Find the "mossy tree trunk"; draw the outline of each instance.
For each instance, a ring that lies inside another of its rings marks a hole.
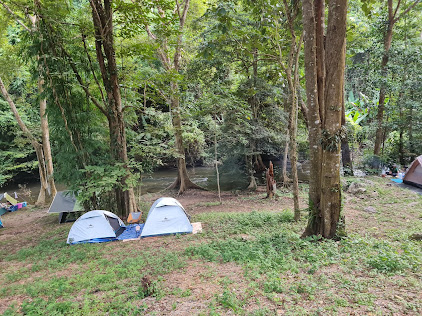
[[[341,123],[344,82],[345,56],[345,41],[347,6],[347,0],[331,0],[328,7],[328,24],[326,34],[326,41],[324,41],[324,31],[325,3],[321,0],[303,0],[303,18],[305,33],[305,64],[306,86],[309,115],[309,136],[311,159],[311,177],[309,193],[309,208],[310,214],[307,227],[303,235],[320,235],[326,238],[335,238],[341,207],[340,166],[340,141],[342,133]]]

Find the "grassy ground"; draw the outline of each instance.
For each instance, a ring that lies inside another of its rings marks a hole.
[[[371,177],[360,181],[349,177],[348,182],[359,181],[365,183],[367,191],[358,195],[344,194],[344,211],[348,236],[340,241],[325,241],[299,238],[307,221],[293,222],[291,193],[280,192],[276,201],[265,200],[263,193],[233,195],[228,193],[223,194],[223,205],[218,205],[215,193],[194,191],[178,198],[192,216],[192,221],[202,221],[204,229],[203,234],[149,238],[134,242],[121,242],[68,246],[65,242],[71,224],[58,225],[56,216],[46,214],[45,210],[26,209],[4,216],[5,229],[0,230],[0,313],[7,315],[23,314],[34,315],[231,315],[420,315],[422,311],[422,243],[407,239],[413,233],[422,232],[422,196],[389,183],[387,179]],[[301,186],[301,206],[306,207],[306,186]],[[158,196],[147,196],[143,204],[146,208]],[[364,211],[370,206],[375,213]]]

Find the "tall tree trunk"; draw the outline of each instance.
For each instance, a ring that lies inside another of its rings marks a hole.
[[[221,196],[220,183],[220,178],[218,165],[219,163],[218,159],[217,144],[217,125],[214,119],[215,128],[214,135],[214,157],[216,172],[217,187],[219,200],[220,204],[222,204]]]
[[[49,186],[49,194],[54,197],[56,194],[57,190],[55,185],[53,164],[51,150],[49,134],[49,129],[47,116],[46,111],[46,99],[42,98],[40,101],[40,118],[41,122],[42,142],[43,149],[46,168],[46,173],[47,179]],[[41,77],[38,80],[38,90],[40,95],[42,94],[44,81]]]
[[[274,171],[272,162],[270,160],[269,167],[266,171],[266,188],[267,194],[266,198],[268,198],[272,199],[276,193],[276,182],[274,178]]]
[[[175,140],[176,159],[178,172],[177,177],[175,181],[169,188],[174,189],[178,188],[178,193],[181,194],[188,189],[202,189],[201,187],[193,183],[190,179],[187,172],[185,157],[185,151],[183,143],[182,130],[182,124],[179,101],[179,95],[178,97],[179,90],[178,83],[172,82],[171,86],[173,91],[171,99],[172,123],[174,128]]]
[[[319,227],[319,232],[323,237],[332,238],[335,236],[340,215],[341,207],[340,162],[340,145],[338,140],[341,136],[341,124],[344,82],[345,58],[345,40],[347,9],[347,0],[337,0],[329,2],[329,11],[327,31],[327,36],[326,57],[325,101],[324,129],[322,132],[322,168],[321,203],[321,211],[323,215],[323,225]]]
[[[289,146],[289,140],[286,140],[283,157],[282,174],[282,181],[284,186],[286,186],[290,183],[291,179],[288,178],[287,173],[287,165]],[[288,134],[288,129],[287,132]],[[288,136],[290,139],[289,135]]]
[[[53,196],[56,194],[56,189],[53,176],[53,166],[49,136],[49,131],[47,118],[45,113],[46,111],[46,99],[40,99],[40,117],[42,137],[42,146],[35,139],[36,144],[32,144],[35,150],[39,164],[40,179],[41,185],[40,192],[36,204],[39,205],[45,204],[45,198],[47,193]],[[34,0],[35,15],[27,15],[31,26],[31,28],[25,25],[11,9],[5,4],[1,2],[3,6],[27,32],[31,34],[37,30],[39,19],[38,13],[40,9],[40,4],[39,0]],[[42,71],[40,67],[39,71],[38,82],[38,87],[39,95],[42,95],[44,81],[41,76]]]
[[[404,11],[399,14],[399,9],[402,2],[399,0],[395,9],[393,7],[393,0],[387,0],[388,14],[388,23],[386,31],[384,35],[384,51],[381,63],[381,76],[385,78],[387,74],[387,66],[389,59],[389,49],[390,51],[393,35],[393,29],[395,24],[399,19],[405,15],[417,5],[421,0],[414,0]],[[385,108],[385,102],[387,90],[386,82],[382,81],[380,88],[380,92],[378,104],[377,120],[377,124],[376,137],[374,147],[374,155],[379,155],[381,147],[383,140],[383,120]]]
[[[381,85],[378,103],[378,109],[376,118],[377,124],[376,136],[375,140],[374,149],[374,155],[379,155],[383,138],[383,120],[385,108],[386,88],[386,84],[383,82]],[[388,24],[387,32],[386,32],[384,40],[384,53],[381,64],[381,76],[385,78],[387,74],[387,65],[389,58],[389,51],[391,47],[392,38],[393,34],[393,25],[394,27],[393,19],[390,17]],[[392,3],[392,0],[388,0],[389,4]]]
[[[245,155],[246,171],[247,171],[248,179],[249,183],[247,189],[250,190],[256,190],[257,186],[256,180],[254,175],[253,160],[252,162],[253,156],[251,155]]]
[[[345,133],[341,140],[341,155],[344,174],[349,176],[353,176],[354,174],[353,170],[353,166],[349,144],[348,135],[346,131]],[[343,89],[342,98],[342,105],[343,103],[342,110],[342,114],[341,121],[342,127],[346,130],[346,119],[345,114],[344,95],[344,91]]]
[[[255,164],[257,171],[261,171],[259,172],[266,170],[266,167],[264,163],[263,162],[261,154],[256,154],[255,157]]]
[[[169,188],[174,189],[178,189],[179,194],[181,194],[188,189],[191,188],[204,189],[193,183],[189,178],[186,167],[186,160],[185,151],[183,146],[182,125],[182,119],[180,111],[179,97],[180,93],[178,83],[173,79],[170,83],[171,94],[166,99],[171,109],[173,127],[175,132],[176,162],[178,170],[178,174],[176,180]],[[161,38],[152,32],[149,25],[144,25],[149,38],[158,43],[157,55],[166,71],[170,74],[179,72],[183,46],[183,32],[190,4],[190,0],[183,0],[181,1],[176,1],[176,7],[174,13],[178,14],[179,20],[177,42],[175,45],[175,52],[173,57],[169,57],[169,52],[171,51],[168,46],[169,39],[166,34]],[[158,3],[157,5],[157,10],[161,18],[164,18],[165,13]]]
[[[403,115],[403,111],[401,103],[401,101],[403,93],[401,92],[399,95],[398,101],[397,101],[399,108],[399,115],[400,119],[399,128],[399,154],[400,164],[403,166],[405,164],[404,157],[404,145],[403,140],[404,128]]]
[[[128,175],[120,179],[120,183],[115,189],[118,212],[120,216],[128,216],[129,213],[137,210],[137,206],[134,191],[132,187],[128,187],[127,182],[130,172],[128,166],[127,145],[125,132],[124,115],[118,78],[118,71],[115,56],[113,30],[113,16],[111,0],[104,0],[104,4],[101,0],[90,0],[92,11],[93,22],[95,31],[95,42],[97,57],[106,93],[105,111],[109,124],[111,157],[117,162],[123,164],[127,171]]]
[[[351,157],[351,152],[347,135],[346,135],[342,138],[341,143],[341,155],[344,174],[344,175],[351,176],[355,175],[354,174],[353,167],[353,163]]]
[[[17,122],[22,131],[25,135],[30,141],[36,153],[38,164],[39,172],[41,187],[39,195],[37,199],[36,205],[44,205],[45,203],[46,193],[48,186],[46,170],[43,151],[42,145],[40,144],[26,126],[22,120],[19,114],[13,101],[7,91],[1,78],[0,79],[0,89],[3,96],[6,99]]]
[[[321,54],[324,50],[323,41],[316,39],[324,36],[324,0],[318,0],[314,1],[308,0],[303,0],[303,22],[305,34],[304,39],[305,72],[306,80],[306,92],[307,98],[309,133],[310,165],[309,198],[309,216],[308,225],[304,233],[305,236],[315,234],[322,220],[322,214],[320,213],[321,183],[321,157],[322,153],[320,144],[321,140],[321,121],[320,108],[323,109],[323,99],[318,96],[323,92],[318,90],[318,77],[317,68],[323,69],[323,53]],[[322,81],[325,75],[325,70],[319,76]]]
[[[307,227],[303,235],[320,235],[326,238],[333,238],[336,233],[340,216],[341,204],[340,170],[340,140],[341,134],[342,98],[344,79],[345,57],[345,41],[347,6],[347,0],[331,0],[328,9],[328,22],[324,60],[320,60],[319,51],[324,48],[318,46],[324,43],[317,40],[324,37],[324,6],[323,1],[316,0],[314,8],[312,0],[303,0],[303,15],[305,34],[305,64],[306,84],[308,100],[308,108],[310,112],[310,128],[309,132],[311,156],[311,165],[316,167],[316,175],[318,182],[311,178],[310,185],[310,215]],[[319,78],[324,78],[324,85],[319,85]],[[321,157],[317,151],[318,146],[322,148]],[[318,77],[318,69],[323,69],[322,75]]]
[[[409,145],[409,149],[411,156],[410,158],[414,159],[416,155],[415,154],[415,148],[413,130],[413,102],[410,103],[409,117],[409,121],[408,126],[409,126],[408,131]],[[412,93],[412,98],[413,96],[413,91]]]
[[[297,144],[296,140],[297,130],[297,106],[298,106],[296,94],[296,90],[294,86],[292,86],[291,97],[291,109],[289,119],[289,124],[290,146],[290,157],[292,172],[293,190],[294,212],[294,218],[296,222],[300,219],[299,196],[298,180],[297,167]]]

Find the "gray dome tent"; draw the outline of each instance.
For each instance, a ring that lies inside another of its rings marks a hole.
[[[77,219],[70,229],[67,241],[68,244],[87,243],[96,243],[110,241],[114,240],[124,231],[126,227],[121,219],[116,215],[110,212],[101,210],[95,210],[86,213]]]
[[[184,233],[192,233],[193,229],[188,216],[182,205],[175,199],[170,197],[162,197],[155,201],[151,207],[141,234],[141,237],[145,237],[162,235]]]

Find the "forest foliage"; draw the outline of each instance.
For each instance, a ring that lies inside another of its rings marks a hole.
[[[179,27],[180,12],[176,9],[179,2],[171,0],[112,1],[114,45],[123,110],[129,160],[128,164],[114,160],[110,152],[110,136],[107,119],[93,100],[102,101],[106,98],[96,53],[96,42],[89,1],[21,1],[0,1],[0,75],[25,122],[36,136],[40,138],[38,104],[40,98],[46,98],[54,165],[54,179],[75,190],[85,188],[86,198],[97,192],[110,192],[119,182],[120,177],[129,177],[126,186],[137,182],[141,175],[161,167],[173,167],[180,153],[175,147],[174,112],[169,101],[176,93],[180,104],[183,143],[187,165],[214,164],[214,138],[218,149],[218,160],[228,173],[234,164],[247,175],[249,156],[256,172],[262,172],[262,158],[276,160],[283,156],[287,135],[289,112],[289,90],[284,63],[289,54],[290,37],[287,12],[281,1],[259,0],[190,1],[184,28]],[[354,164],[370,171],[379,167],[375,162],[408,164],[422,152],[422,107],[421,36],[420,23],[422,6],[409,1],[403,4],[400,12],[409,11],[395,24],[387,69],[381,69],[388,12],[387,1],[368,1],[350,0],[348,13],[345,92],[347,131]],[[37,165],[34,151],[14,120],[6,102],[0,98],[0,185],[24,182],[36,177]],[[298,64],[299,84],[297,88],[299,105],[297,142],[300,160],[309,159],[305,98],[304,55],[301,51]],[[378,100],[381,86],[386,89],[382,150],[378,157],[373,154],[377,120]],[[299,39],[302,29],[300,1],[285,2],[291,12],[297,10],[298,18],[292,26]],[[179,46],[181,58],[177,69],[166,67],[160,54],[165,54],[170,62]],[[36,12],[41,17],[38,28],[28,32],[21,26]],[[37,90],[37,79],[41,74],[45,81],[44,93]]]

